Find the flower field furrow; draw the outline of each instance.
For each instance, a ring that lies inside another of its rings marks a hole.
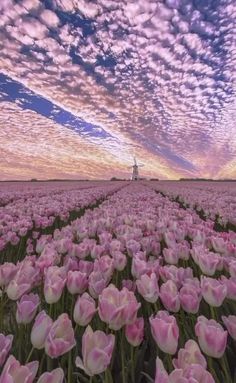
[[[84,196],[82,202],[97,204],[93,209],[85,209],[81,216],[72,220],[62,227],[54,227],[51,234],[42,232],[42,225],[38,229],[39,236],[30,233],[33,246],[32,253],[27,251],[8,253],[7,249],[2,249],[3,260],[0,266],[0,383],[66,383],[113,383],[233,383],[235,374],[236,328],[236,232],[215,232],[213,219],[202,220],[193,208],[184,209],[177,203],[155,191],[157,183],[131,183],[110,184],[76,192]],[[171,196],[172,191],[166,185],[162,192]],[[54,199],[49,193],[47,200]]]

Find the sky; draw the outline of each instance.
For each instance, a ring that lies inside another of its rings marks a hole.
[[[108,179],[113,176],[129,178],[134,155],[143,166],[140,170],[140,176],[164,179],[177,179],[181,177],[236,178],[236,0],[14,0],[0,0],[0,180],[37,178],[42,179],[59,178],[64,179]]]

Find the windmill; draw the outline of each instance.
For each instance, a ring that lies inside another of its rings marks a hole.
[[[133,169],[132,176],[132,181],[136,181],[139,180],[139,175],[138,168],[144,166],[143,164],[137,164],[136,158],[134,156],[134,164],[131,166],[129,167]]]

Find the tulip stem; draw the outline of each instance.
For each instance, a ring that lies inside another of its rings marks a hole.
[[[45,353],[44,353],[41,359],[39,369],[39,377],[42,373],[42,370],[45,358]]]
[[[28,356],[25,363],[28,363],[31,357],[34,350],[34,347],[32,347]]]
[[[154,302],[155,313],[157,313],[159,311],[158,304],[157,302]]]
[[[230,376],[228,363],[226,358],[225,355],[225,353],[222,358],[220,360],[221,365],[224,373],[225,375],[226,380],[227,378],[227,382],[231,382],[232,381]]]
[[[49,315],[53,320],[53,304],[50,304],[49,309]]]
[[[214,307],[210,305],[210,311],[212,319],[213,319],[217,321],[216,311],[215,311]]]
[[[134,348],[135,347],[131,346],[131,371],[132,383],[135,383],[135,378],[134,363]]]
[[[105,370],[105,383],[110,383],[109,373],[108,368]]]
[[[68,372],[67,383],[71,383],[71,374],[72,370],[71,372],[72,368],[71,369],[72,365],[72,353],[70,350],[68,357]]]
[[[53,369],[52,364],[52,360],[48,355],[47,358],[47,369],[49,372]]]
[[[70,316],[70,317],[72,321],[73,316],[74,306],[74,295],[72,295],[71,300]]]
[[[207,357],[208,364],[210,371],[210,372],[212,375],[216,383],[219,383],[217,376],[215,372],[215,371],[212,361],[211,357]]]
[[[124,329],[122,329],[121,342],[121,357],[122,373],[122,383],[126,383],[125,374],[125,366],[124,349]]]
[[[166,357],[167,361],[167,364],[169,373],[171,373],[172,369],[173,371],[172,359],[170,354],[167,354],[167,359]]]

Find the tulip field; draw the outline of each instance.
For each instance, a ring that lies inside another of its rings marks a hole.
[[[233,183],[140,181],[21,183],[0,183],[0,383],[236,383],[236,187]]]

